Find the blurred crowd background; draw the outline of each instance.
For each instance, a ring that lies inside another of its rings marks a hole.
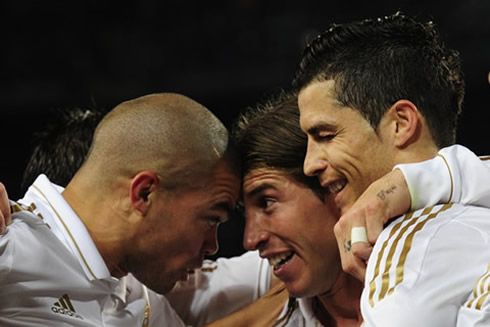
[[[21,197],[19,187],[23,171],[35,141],[32,135],[55,117],[57,110],[75,107],[108,110],[123,101],[153,92],[175,92],[184,94],[204,104],[230,127],[240,110],[252,105],[274,90],[288,86],[302,51],[308,42],[331,24],[390,14],[398,11],[436,22],[447,45],[460,51],[466,79],[466,97],[458,131],[458,143],[468,146],[478,154],[490,154],[490,144],[487,134],[490,87],[489,82],[490,60],[490,0],[447,0],[443,2],[431,0],[380,1],[342,0],[295,0],[271,1],[263,0],[187,1],[146,0],[132,1],[60,1],[9,0],[0,2],[0,133],[1,138],[0,179],[8,188],[10,199]],[[236,218],[220,228],[221,249],[218,255],[229,256],[244,252],[240,242],[244,219]]]

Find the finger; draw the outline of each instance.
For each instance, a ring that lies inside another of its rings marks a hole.
[[[3,234],[5,231],[6,225],[9,225],[11,222],[10,206],[9,205],[8,196],[5,188],[3,184],[0,182],[0,234]]]
[[[368,243],[368,239],[366,229],[364,226],[356,226],[351,228],[351,244],[360,243],[358,242],[364,243]]]
[[[383,231],[383,227],[382,223],[378,220],[376,222],[373,218],[373,220],[369,220],[369,217],[367,220],[366,227],[368,239],[368,242],[372,245],[374,245],[382,231]]]
[[[365,279],[366,263],[365,261],[356,256],[355,256],[351,253],[349,256],[349,260],[346,260],[347,266],[343,266],[343,270],[348,273],[355,277],[357,279],[363,282],[364,282]]]
[[[352,248],[351,250],[354,256],[355,256],[362,260],[366,264],[372,252],[373,248],[369,243],[362,242],[358,242],[354,244],[352,244]]]

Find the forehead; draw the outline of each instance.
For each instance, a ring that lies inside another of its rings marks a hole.
[[[337,100],[335,92],[335,80],[326,80],[328,81],[314,82],[310,84],[299,93],[298,98],[298,103],[300,114],[300,122],[303,129],[303,124],[310,123],[317,120],[330,109],[337,109],[341,107],[341,103]]]
[[[243,181],[243,194],[245,198],[253,197],[253,196],[258,194],[265,190],[271,189],[279,191],[290,190],[291,188],[299,183],[285,173],[279,170],[271,168],[261,168],[252,170],[245,175]]]
[[[241,180],[239,174],[233,169],[230,166],[226,161],[221,160],[208,176],[202,176],[203,178],[195,183],[195,188],[188,194],[192,194],[195,198],[195,204],[212,205],[220,204],[219,207],[227,206],[230,210],[234,208],[239,197]]]

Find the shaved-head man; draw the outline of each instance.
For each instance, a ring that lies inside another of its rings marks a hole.
[[[211,112],[198,103],[182,95],[168,93],[148,95],[118,105],[103,118],[95,132],[92,145],[86,160],[64,190],[50,182],[45,176],[41,175],[18,204],[7,233],[0,238],[0,325],[11,326],[59,325],[88,326],[150,326],[154,323],[180,324],[171,309],[157,293],[164,293],[172,289],[176,282],[187,278],[188,271],[201,266],[204,256],[215,253],[218,248],[216,236],[218,225],[227,219],[239,196],[240,172],[226,128]]]

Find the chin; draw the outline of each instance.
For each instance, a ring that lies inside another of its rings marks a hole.
[[[153,282],[149,280],[145,280],[147,281],[140,281],[146,286],[153,291],[159,294],[164,295],[172,290],[175,286],[177,282],[172,282],[166,281],[162,283],[161,281],[155,281]]]
[[[299,285],[295,285],[291,283],[287,284],[286,282],[286,288],[289,294],[294,297],[300,298],[311,297],[315,296],[318,292],[316,291],[314,287],[307,287]]]

